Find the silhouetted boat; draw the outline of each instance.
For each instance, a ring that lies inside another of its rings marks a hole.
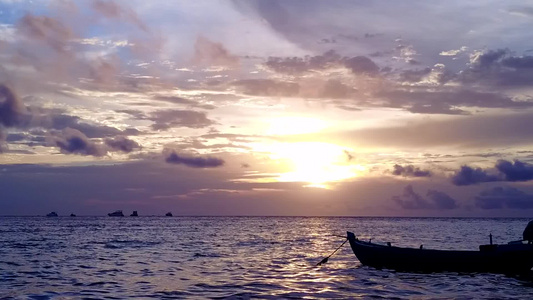
[[[171,212],[167,212],[165,215],[165,216],[170,217],[172,217],[173,216]]]
[[[73,212],[72,214],[71,212],[70,217],[76,217],[76,216]]]
[[[108,213],[108,216],[115,217],[124,217],[124,215],[122,211],[123,210],[116,210],[116,211],[112,213]]]
[[[130,216],[135,217],[139,216],[138,215],[137,211],[133,211],[132,215],[131,213]]]
[[[51,212],[46,215],[48,217],[58,217],[58,214],[55,212]]]
[[[533,266],[533,243],[522,241],[517,241],[501,245],[492,244],[492,235],[490,245],[481,245],[479,251],[436,250],[419,248],[403,248],[390,245],[383,245],[359,240],[353,233],[347,231],[347,238],[355,255],[363,265],[381,269],[391,269],[401,271],[430,272],[452,271],[459,272],[481,272],[511,274],[519,274],[529,272]]]

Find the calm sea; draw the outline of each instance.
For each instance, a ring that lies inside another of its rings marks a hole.
[[[533,282],[529,279],[508,277],[496,274],[460,274],[456,273],[416,274],[371,269],[360,264],[347,244],[324,266],[316,267],[316,263],[342,243],[344,239],[333,235],[344,235],[348,229],[363,239],[372,238],[373,242],[391,242],[395,245],[445,249],[477,249],[479,244],[488,243],[488,234],[492,233],[496,244],[519,239],[529,219],[360,218],[294,217],[129,217],[119,218],[103,217],[0,217],[0,298],[33,299],[70,299],[91,298],[106,299],[151,298],[161,299],[218,298],[251,299],[304,298],[310,299],[335,298],[452,298],[533,299]]]

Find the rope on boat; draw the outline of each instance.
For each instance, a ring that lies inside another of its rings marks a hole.
[[[348,240],[346,237],[346,240],[338,247],[328,256],[321,260],[316,266],[319,266],[328,262],[329,258],[335,254]]]

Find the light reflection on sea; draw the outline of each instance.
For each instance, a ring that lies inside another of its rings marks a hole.
[[[145,217],[132,218],[88,217],[0,217],[0,297],[49,299],[47,298],[76,299],[83,297],[124,299],[131,298],[157,298],[306,298],[310,299],[374,297],[391,298],[533,298],[533,284],[530,280],[495,274],[460,274],[454,273],[420,274],[394,272],[362,267],[347,244],[324,266],[315,267],[316,263],[342,243],[343,239],[332,235],[345,235],[346,229],[355,232],[360,238],[392,243],[396,245],[442,249],[477,249],[478,245],[488,242],[488,234],[492,233],[497,244],[519,239],[528,220],[520,219],[333,218],[271,217]]]

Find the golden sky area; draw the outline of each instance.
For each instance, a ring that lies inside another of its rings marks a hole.
[[[532,5],[519,1],[493,2],[467,1],[440,4],[423,2],[366,4],[355,2],[252,0],[214,1],[209,3],[186,1],[4,1],[0,0],[0,191],[0,215],[42,214],[52,210],[77,211],[79,215],[99,215],[115,209],[140,210],[150,215],[172,210],[177,215],[344,215],[403,216],[528,216],[533,208],[533,169],[531,148],[533,117],[533,61],[531,39]]]

